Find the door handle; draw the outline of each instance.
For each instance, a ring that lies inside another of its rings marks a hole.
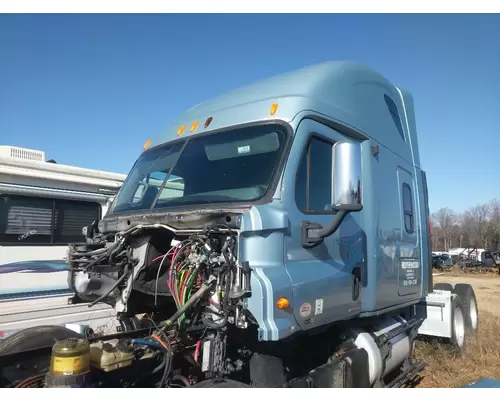
[[[354,267],[352,271],[352,297],[353,301],[356,301],[359,297],[360,293],[361,273],[361,268],[359,267]]]

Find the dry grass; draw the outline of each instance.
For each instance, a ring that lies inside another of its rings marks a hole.
[[[440,345],[424,343],[417,343],[415,356],[417,360],[421,360],[427,363],[427,368],[422,372],[423,379],[417,387],[433,387],[450,388],[463,386],[482,378],[489,378],[500,379],[500,276],[493,274],[471,275],[459,272],[452,272],[435,278],[435,282],[448,282],[454,284],[459,282],[471,284],[475,289],[479,311],[479,331],[474,337],[467,337],[467,343],[461,354],[454,354],[447,349],[445,345]]]
[[[462,270],[459,266],[454,266],[453,268],[440,270],[434,269],[433,273],[439,274],[444,277],[449,276],[455,277],[470,276],[477,276],[494,275],[499,276],[499,268],[495,267],[496,268],[471,268],[466,271]],[[442,282],[446,281],[441,279]]]

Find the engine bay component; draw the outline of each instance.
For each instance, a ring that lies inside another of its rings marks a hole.
[[[251,269],[248,262],[237,262],[237,232],[226,225],[217,224],[188,235],[176,234],[166,226],[160,225],[137,226],[110,237],[96,236],[91,243],[69,245],[68,259],[70,266],[69,283],[76,293],[75,301],[88,302],[90,307],[100,301],[112,305],[124,319],[140,314],[146,315],[143,321],[153,327],[153,334],[146,338],[128,343],[113,341],[92,345],[90,350],[92,367],[108,372],[128,366],[135,360],[163,358],[159,366],[164,371],[158,387],[171,386],[175,374],[177,384],[184,386],[202,379],[222,376],[228,371],[239,371],[241,362],[234,363],[225,358],[226,337],[232,329],[247,328],[252,318],[247,311],[243,299],[250,294]],[[181,378],[173,372],[172,360],[174,352],[179,358],[183,374]],[[186,373],[186,361],[190,366]]]
[[[125,341],[117,339],[116,339],[94,343],[90,346],[90,363],[92,367],[97,368],[106,372],[112,371],[124,367],[130,366],[135,356],[133,347]]]
[[[70,338],[55,343],[52,350],[50,369],[45,378],[45,387],[81,387],[85,386],[89,379],[90,371],[90,343],[85,339]]]

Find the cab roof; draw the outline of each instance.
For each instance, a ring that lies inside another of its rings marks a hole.
[[[413,110],[413,101],[410,94],[396,87],[378,72],[362,64],[348,61],[328,61],[274,76],[233,90],[198,104],[183,113],[160,135],[151,141],[149,146],[153,147],[178,138],[218,129],[266,120],[280,120],[291,123],[301,111],[309,111],[341,123],[373,139],[417,165],[419,161]],[[271,107],[277,103],[276,111],[272,116]]]

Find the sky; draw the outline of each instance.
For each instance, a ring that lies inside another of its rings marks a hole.
[[[414,95],[421,161],[428,178],[431,212],[446,206],[458,212],[500,196],[500,164],[496,159],[500,151],[498,140],[500,133],[500,14],[417,15],[377,14],[271,15],[110,14],[54,15],[2,14],[0,18],[0,145],[20,146],[44,151],[59,163],[127,174],[139,155],[146,140],[164,131],[177,116],[195,104],[237,87],[277,74],[326,60],[347,60],[361,62],[377,70],[396,85],[406,89]]]

